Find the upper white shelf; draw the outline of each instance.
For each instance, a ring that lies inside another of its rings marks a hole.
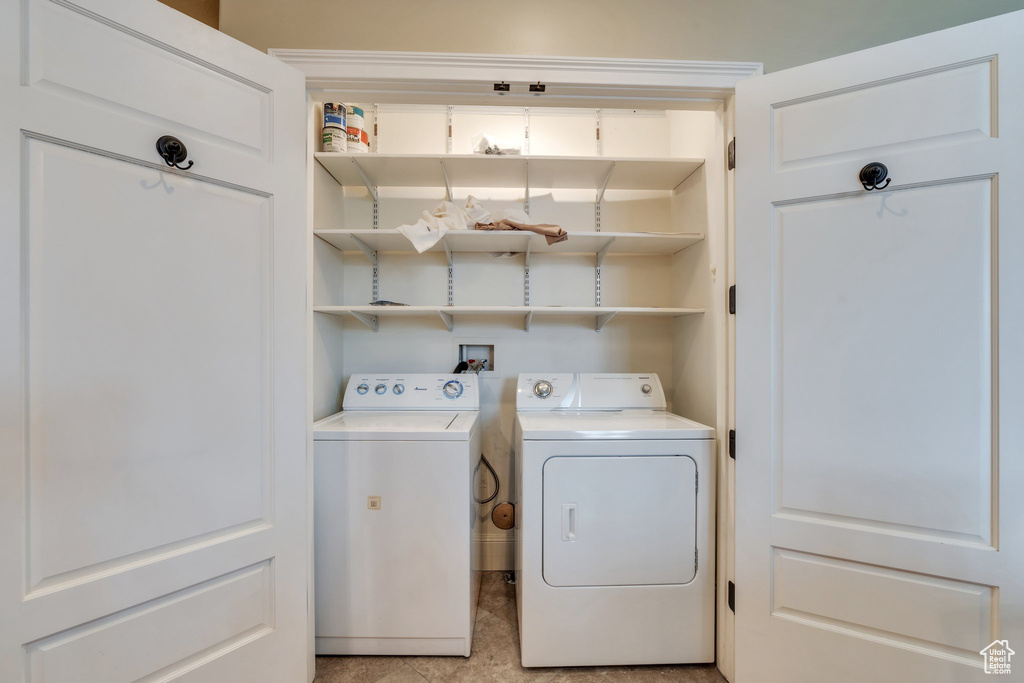
[[[704,159],[686,159],[478,155],[410,155],[363,153],[321,152],[314,156],[342,186],[365,185],[379,187],[510,187],[584,189],[668,190],[672,190],[704,163]]]
[[[674,254],[704,239],[704,235],[699,233],[680,233],[676,234],[619,232],[570,232],[566,241],[549,245],[543,235],[525,231],[498,231],[452,230],[428,251],[445,252],[445,242],[450,252],[475,252],[479,253],[526,252],[528,246],[531,253],[573,254],[578,253],[643,254]],[[407,252],[415,250],[410,241],[396,229],[378,230],[348,230],[331,229],[314,231],[315,235],[342,251],[362,251],[364,245],[372,251],[389,252]]]
[[[481,316],[522,317],[525,330],[529,330],[533,317],[594,317],[595,330],[599,331],[616,316],[663,317],[677,318],[684,316],[705,313],[703,308],[618,307],[511,306],[390,306],[347,305],[343,306],[313,306],[313,312],[340,316],[353,316],[376,332],[378,328],[379,317],[428,317],[438,315],[450,332],[454,329],[455,316],[477,317]]]

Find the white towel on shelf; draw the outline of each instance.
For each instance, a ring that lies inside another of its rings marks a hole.
[[[522,147],[510,141],[498,138],[490,134],[484,133],[473,136],[471,142],[474,154],[503,155],[520,155]]]
[[[464,208],[445,200],[432,211],[424,211],[422,216],[415,224],[398,226],[397,230],[409,239],[419,253],[425,252],[439,242],[449,230],[472,230],[477,223],[489,223],[507,219],[525,223],[529,222],[529,216],[523,211],[498,209],[493,212],[489,211],[473,196],[468,196]]]

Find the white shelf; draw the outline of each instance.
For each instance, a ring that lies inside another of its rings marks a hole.
[[[628,158],[482,155],[409,155],[364,153],[320,152],[314,157],[343,186],[403,187],[512,187],[582,189],[672,190],[704,163],[703,159]]]
[[[697,233],[666,234],[622,232],[570,232],[566,241],[549,245],[543,235],[524,231],[493,231],[459,230],[450,232],[428,251],[445,252],[445,242],[451,252],[501,253],[529,251],[534,254],[561,254],[598,253],[607,247],[610,254],[673,254],[703,240],[705,235]],[[374,252],[415,252],[410,240],[396,230],[365,230],[314,230],[315,235],[342,251],[362,251],[364,245]]]
[[[334,315],[355,317],[376,331],[379,317],[421,317],[438,316],[451,331],[455,316],[503,316],[523,318],[525,329],[529,329],[530,321],[535,317],[545,316],[554,317],[595,317],[595,329],[599,330],[613,318],[618,316],[675,317],[704,313],[704,308],[603,307],[520,306],[519,306],[314,306],[314,312]]]

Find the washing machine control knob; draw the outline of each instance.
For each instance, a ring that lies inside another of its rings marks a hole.
[[[383,395],[387,390],[387,386],[382,383],[375,386],[375,393],[379,395]]]
[[[542,380],[534,383],[533,391],[536,396],[540,398],[547,398],[552,392],[553,388],[549,381]]]
[[[644,395],[650,395],[652,391],[652,387],[648,384],[644,384],[643,386],[642,384],[641,390]]]
[[[443,385],[442,391],[446,398],[453,399],[457,398],[463,394],[463,384],[457,380],[450,380]]]
[[[369,390],[368,384],[359,384],[356,389],[357,393],[361,395],[365,395]]]
[[[403,394],[405,389],[404,384],[398,383],[393,386],[392,390],[395,395],[399,395]]]

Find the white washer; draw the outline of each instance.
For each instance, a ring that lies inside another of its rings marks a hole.
[[[665,396],[657,374],[598,374],[521,374],[518,381],[516,422],[513,439],[518,483],[516,577],[522,662],[527,667],[691,663],[714,661],[715,556],[714,552],[715,494],[714,429],[666,412]]]
[[[470,655],[478,584],[472,557],[473,506],[472,489],[473,470],[480,455],[478,378],[474,375],[399,375],[355,374],[349,380],[341,412],[314,423],[314,522],[316,653],[321,654],[407,655]]]

